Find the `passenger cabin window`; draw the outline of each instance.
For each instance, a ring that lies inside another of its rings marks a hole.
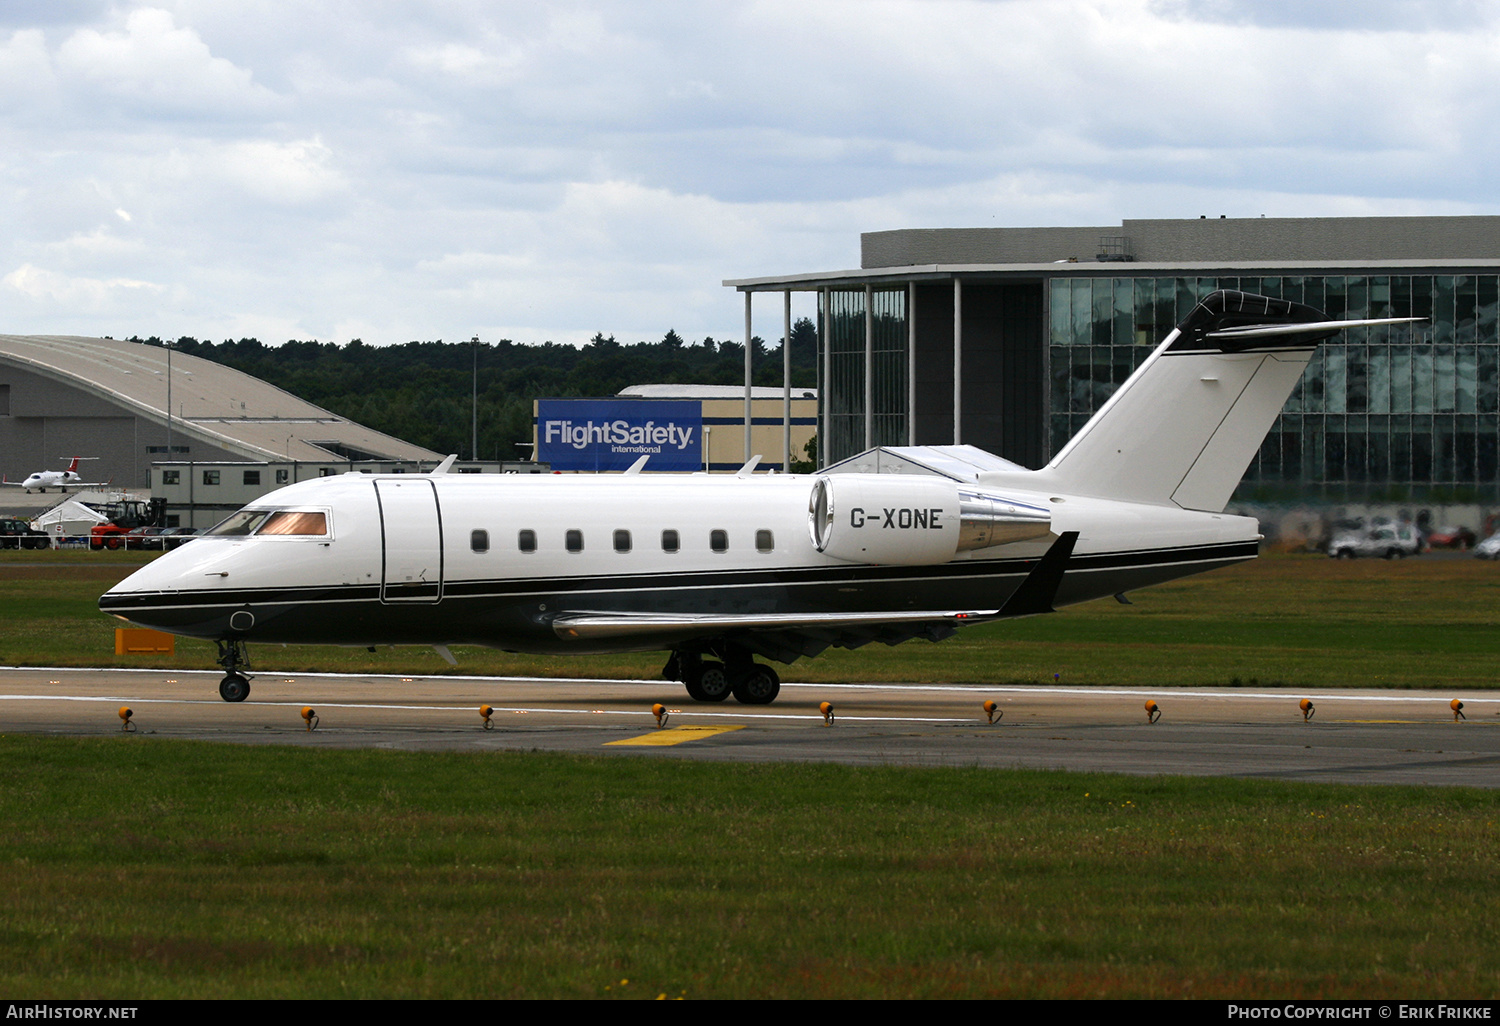
[[[710,536],[710,545],[713,552],[720,553],[726,552],[728,548],[727,532],[723,530],[712,530]]]
[[[774,551],[774,540],[772,531],[763,529],[756,530],[755,541],[757,551],[763,553],[769,553]]]
[[[534,530],[526,529],[519,530],[518,541],[519,552],[528,553],[536,552],[537,547],[536,534]]]
[[[613,534],[613,542],[615,551],[621,553],[627,553],[631,551],[632,544],[630,531],[626,530],[615,530]]]
[[[487,530],[478,529],[471,531],[471,550],[477,553],[486,553],[489,549],[489,540]]]
[[[669,553],[675,553],[679,551],[680,545],[678,530],[668,529],[662,532],[661,541],[661,546],[663,551]]]
[[[571,529],[566,532],[565,541],[565,546],[568,552],[573,553],[577,553],[583,551],[584,546],[583,539],[583,534],[581,530]]]

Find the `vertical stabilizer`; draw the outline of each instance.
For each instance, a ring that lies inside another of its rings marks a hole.
[[[1216,512],[1222,510],[1302,374],[1318,343],[1345,325],[1326,322],[1318,310],[1298,303],[1220,290],[1205,298],[1050,463],[1046,471],[1058,487],[1073,493]]]

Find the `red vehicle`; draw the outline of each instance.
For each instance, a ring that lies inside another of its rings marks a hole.
[[[90,548],[94,550],[147,547],[137,542],[141,535],[132,533],[142,528],[159,526],[164,516],[164,500],[153,499],[148,502],[136,500],[100,504],[88,503],[90,507],[111,518],[109,522],[97,525],[91,529]],[[150,547],[160,548],[162,544],[158,537]],[[158,528],[152,535],[161,533]]]

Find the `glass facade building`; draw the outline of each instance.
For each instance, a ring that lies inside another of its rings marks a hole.
[[[1027,467],[1041,467],[1069,440],[1205,295],[1222,288],[1304,303],[1334,319],[1416,317],[1424,323],[1353,328],[1322,343],[1245,475],[1235,497],[1241,502],[1500,504],[1500,217],[1130,220],[1105,228],[908,229],[864,234],[860,269],[726,282],[747,293],[815,291],[819,308],[820,462],[828,464],[880,445],[968,443]]]
[[[1500,275],[1419,275],[1173,278],[1137,277],[1052,279],[1049,284],[1050,442],[1054,452],[1068,440],[1202,297],[1217,289],[1233,289],[1297,301],[1325,311],[1330,318],[1427,317],[1429,323],[1355,328],[1321,344],[1241,484],[1237,497],[1249,501],[1312,498],[1334,501],[1407,500],[1474,502],[1500,499],[1496,447],[1500,435],[1500,326],[1497,321]]]

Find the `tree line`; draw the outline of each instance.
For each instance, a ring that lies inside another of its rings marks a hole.
[[[505,460],[529,457],[532,432],[532,401],[541,398],[614,395],[628,386],[647,383],[742,385],[744,369],[744,343],[708,337],[692,345],[670,329],[660,341],[625,344],[599,332],[583,347],[555,343],[523,344],[511,341],[415,342],[375,347],[356,339],[345,344],[293,340],[271,346],[252,338],[216,342],[184,336],[170,343],[175,350],[243,371],[345,418],[436,451],[472,458]],[[816,386],[817,331],[811,319],[797,320],[791,332],[792,383],[800,388]],[[782,385],[781,339],[771,348],[760,337],[751,337],[753,378],[756,385]],[[479,453],[472,453],[471,404],[477,369]],[[163,338],[129,338],[133,342],[164,347]]]

